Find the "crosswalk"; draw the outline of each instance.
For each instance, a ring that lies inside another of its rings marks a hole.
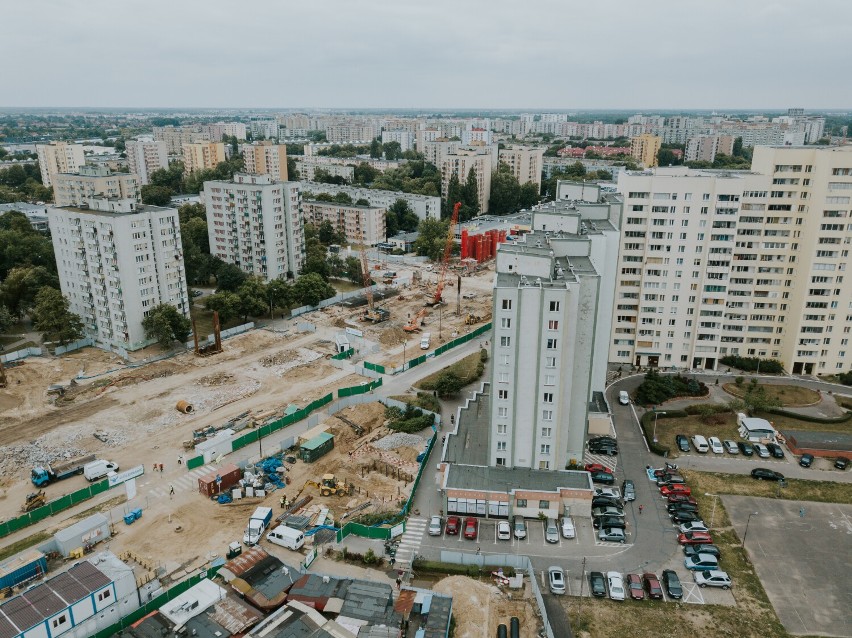
[[[415,518],[413,517],[408,519],[406,530],[403,534],[395,557],[397,564],[409,564],[421,546],[424,534],[428,525],[428,520],[423,518]]]
[[[155,473],[151,482],[154,486],[148,493],[149,496],[160,498],[169,496],[170,484],[174,487],[175,493],[190,491],[194,492],[198,490],[198,479],[203,476],[207,475],[216,470],[216,467],[212,465],[206,465],[190,471],[178,478],[169,480]]]

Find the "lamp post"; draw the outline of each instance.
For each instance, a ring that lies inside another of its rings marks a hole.
[[[403,369],[405,369],[406,361],[406,353],[407,337],[403,337]]]
[[[712,529],[714,525],[715,517],[715,512],[717,500],[719,495],[709,493],[705,493],[705,496],[713,497],[713,505],[711,513],[711,517],[710,528]]]
[[[654,421],[653,442],[657,444],[658,441],[656,433],[657,423],[657,419],[660,414],[664,415],[668,414],[664,411],[657,412],[655,408],[654,412],[655,416]]]
[[[443,306],[439,306],[439,342],[443,341],[442,340],[442,310]]]
[[[741,547],[744,549],[748,531],[749,527],[749,524],[752,517],[753,516],[758,514],[758,512],[753,512],[749,514],[744,532],[742,543]]]

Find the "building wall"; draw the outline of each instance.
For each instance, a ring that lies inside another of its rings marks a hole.
[[[490,198],[491,178],[493,167],[492,156],[490,152],[482,153],[476,150],[466,149],[458,149],[455,153],[446,155],[439,165],[442,181],[442,198],[446,198],[450,181],[453,174],[457,176],[461,185],[465,185],[470,170],[473,169],[476,177],[480,213],[487,212]]]
[[[382,143],[384,144],[393,141],[395,141],[399,143],[401,147],[401,151],[404,152],[411,149],[413,145],[413,137],[411,132],[407,130],[386,130],[382,132]]]
[[[659,137],[652,135],[644,134],[631,139],[631,156],[646,167],[650,167],[657,166],[657,154],[661,146],[662,141]]]
[[[224,144],[215,142],[196,142],[198,143],[182,144],[185,175],[189,175],[192,172],[215,168],[216,165],[226,160]]]
[[[127,161],[131,172],[139,177],[140,185],[149,185],[150,174],[157,170],[168,169],[168,149],[166,143],[162,141],[141,141],[131,140],[126,142]]]
[[[540,189],[543,166],[543,157],[544,149],[528,147],[509,147],[498,151],[499,162],[507,164],[518,181],[522,185],[528,182],[534,182]]]
[[[268,142],[241,145],[240,149],[243,154],[245,165],[244,171],[249,174],[268,174],[276,181],[288,181],[286,145],[274,145]]]
[[[360,199],[365,199],[373,206],[387,209],[400,199],[407,203],[419,219],[440,219],[441,201],[439,197],[400,192],[366,188],[344,185],[337,185],[306,181],[302,179],[301,184],[302,191],[316,194],[323,193],[334,195],[342,192],[348,194],[354,202]]]
[[[84,166],[80,168],[80,174],[58,174],[54,176],[54,202],[57,207],[86,205],[91,198],[126,199],[138,199],[140,191],[140,185],[138,176],[134,174],[114,173],[103,167]]]
[[[75,173],[86,164],[82,145],[59,142],[35,145],[43,184],[46,188],[52,186],[55,176],[60,173]]]
[[[355,243],[364,243],[371,246],[385,241],[386,233],[386,209],[382,207],[362,206],[304,200],[303,205],[304,222],[318,225],[325,221],[330,221],[337,231],[344,233],[348,242]]]
[[[296,169],[299,174],[299,179],[303,181],[312,181],[315,179],[317,170],[321,170],[326,172],[333,176],[339,176],[351,183],[354,179],[354,167],[345,165],[311,161],[315,158],[296,160]]]

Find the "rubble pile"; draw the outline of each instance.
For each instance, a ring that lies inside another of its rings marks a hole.
[[[389,450],[401,447],[409,447],[417,449],[422,448],[425,442],[423,438],[417,435],[399,432],[392,434],[372,443],[373,447],[384,450]]]
[[[28,468],[62,460],[66,460],[86,454],[86,450],[68,445],[53,447],[40,438],[35,441],[21,445],[4,447],[2,451],[3,456],[0,460],[0,475],[9,475],[13,474],[20,475],[22,468]]]

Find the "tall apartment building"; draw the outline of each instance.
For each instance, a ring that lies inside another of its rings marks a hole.
[[[278,133],[278,122],[276,118],[272,117],[251,117],[249,123],[248,130],[251,132],[254,139],[259,139],[263,138],[267,139],[276,137]]]
[[[498,150],[498,160],[510,167],[512,173],[521,185],[532,181],[540,190],[543,166],[543,157],[544,149],[540,148],[519,146],[511,146]]]
[[[244,144],[239,147],[243,154],[245,165],[245,172],[249,174],[268,174],[276,181],[288,181],[286,145],[271,144],[270,140],[251,144]]]
[[[661,146],[661,140],[659,136],[643,134],[631,139],[631,156],[644,166],[649,167],[657,166],[657,154]]]
[[[195,171],[215,168],[216,165],[226,160],[224,144],[220,142],[196,142],[198,143],[183,144],[183,158],[186,176]]]
[[[329,221],[334,227],[337,232],[341,232],[345,235],[348,242],[373,246],[386,240],[386,208],[377,206],[366,206],[354,204],[343,204],[334,202],[312,201],[305,199],[303,203],[303,218],[306,223],[311,223],[318,226],[325,221]]]
[[[126,152],[130,172],[138,176],[141,185],[149,185],[149,177],[155,170],[168,169],[168,149],[166,143],[162,141],[143,141],[131,140],[126,142]]]
[[[615,284],[621,205],[618,195],[609,195],[597,202],[557,201],[533,210],[532,231],[518,241],[501,244],[497,253],[493,303],[494,344],[492,349],[491,424],[489,443],[489,465],[562,471],[570,460],[582,460],[590,400],[605,387],[607,338],[610,332],[611,310]]]
[[[454,154],[463,144],[458,140],[450,140],[441,136],[434,139],[426,139],[432,136],[425,134],[431,131],[419,131],[425,135],[423,141],[418,141],[417,150],[424,155],[424,160],[435,165],[436,167],[440,167],[445,157]]]
[[[353,121],[355,122],[344,122],[329,124],[326,128],[326,139],[331,143],[344,144],[360,142],[360,143],[369,142],[378,136],[378,131],[377,126],[363,122]]]
[[[721,135],[700,135],[698,136],[689,138],[686,145],[685,156],[685,161],[704,161],[712,163],[714,161],[717,154],[732,155],[735,139],[733,136]]]
[[[173,304],[184,316],[189,316],[189,303],[182,252],[179,216],[176,209],[139,205],[133,199],[111,200],[96,197],[89,199],[85,206],[52,207],[47,211],[62,293],[70,301],[70,310],[81,317],[87,335],[93,338],[98,346],[108,349],[136,350],[152,343],[145,335],[142,322],[151,309],[161,304]]]
[[[439,219],[441,212],[441,199],[436,196],[429,196],[411,193],[359,187],[355,186],[328,184],[301,180],[301,188],[305,199],[311,199],[309,193],[316,195],[322,193],[333,195],[343,192],[349,195],[353,201],[365,199],[373,206],[387,209],[400,199],[406,202],[419,219]]]
[[[201,125],[200,129],[205,136],[207,140],[214,141],[222,141],[223,136],[227,135],[231,137],[235,137],[239,140],[245,140],[247,135],[247,128],[245,124],[240,122],[217,122],[219,123]]]
[[[56,206],[85,206],[92,197],[111,199],[130,199],[135,200],[139,198],[141,185],[137,175],[125,173],[114,173],[102,166],[81,166],[78,173],[67,174],[63,173],[54,176],[54,201]]]
[[[381,136],[381,141],[384,144],[394,141],[400,143],[401,151],[404,152],[410,150],[413,145],[413,134],[408,130],[383,130]]]
[[[445,155],[438,167],[441,172],[442,198],[446,199],[450,180],[453,174],[457,176],[461,184],[465,184],[472,169],[476,178],[479,206],[481,214],[487,212],[489,204],[492,172],[496,166],[492,159],[493,155],[489,146],[481,148],[459,148],[454,153]]]
[[[49,144],[39,144],[35,146],[43,185],[48,188],[53,185],[55,176],[60,173],[74,173],[86,164],[82,145],[60,142],[53,142]]]
[[[203,132],[200,125],[177,126],[169,125],[161,127],[153,127],[153,136],[155,141],[161,141],[166,143],[167,149],[169,155],[181,155],[183,152],[183,145],[199,142],[209,141],[209,135]]]
[[[719,358],[730,355],[777,359],[793,374],[827,374],[852,368],[852,350],[849,345],[852,316],[852,285],[845,276],[852,234],[848,221],[852,207],[852,147],[784,147],[755,147],[751,172],[694,171],[683,168],[658,169],[647,173],[622,173],[618,179],[625,210],[609,361],[627,364],[719,369]]]
[[[204,202],[207,209],[208,232],[211,254],[237,266],[247,273],[259,276],[266,280],[293,277],[301,270],[304,262],[304,234],[300,206],[299,183],[274,181],[270,175],[250,175],[237,173],[232,181],[209,181],[204,183]]]

